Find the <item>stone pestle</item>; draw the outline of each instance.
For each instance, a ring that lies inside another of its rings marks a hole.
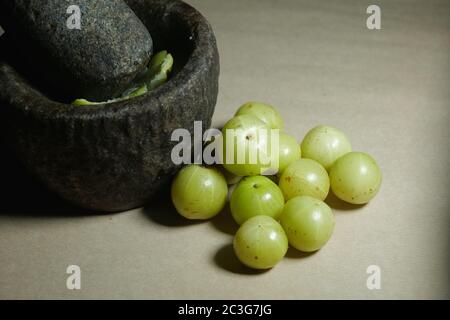
[[[45,87],[56,96],[68,101],[74,98],[84,98],[96,101],[104,101],[118,96],[127,89],[132,81],[147,65],[153,52],[153,43],[152,38],[145,26],[123,0],[9,0],[0,2],[0,23],[9,39],[8,50],[15,50],[12,55],[21,67],[33,72],[33,78],[45,83]]]

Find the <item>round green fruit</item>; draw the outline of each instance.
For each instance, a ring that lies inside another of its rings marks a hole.
[[[289,200],[286,204],[281,215],[280,222],[289,240],[289,244],[293,247],[304,252],[311,252],[316,251],[323,247],[328,241],[333,233],[335,222],[332,212],[329,206],[322,201],[308,196],[300,196]]]
[[[366,204],[375,197],[381,187],[382,177],[381,171],[377,163],[370,155],[359,152],[351,152],[338,159],[332,167],[330,171],[330,180],[333,193],[340,199],[352,204]]]
[[[320,200],[324,200],[329,193],[330,183],[327,171],[316,161],[309,159],[300,159],[290,164],[283,172],[280,178],[279,185],[286,200],[290,199],[297,196],[311,196]]]
[[[268,216],[255,216],[247,221],[240,227],[235,236],[233,243],[235,254],[242,263],[251,268],[258,269],[268,269],[274,267],[286,254],[288,247],[288,240],[284,231],[280,224],[272,218]]]
[[[254,216],[263,215],[269,216],[275,219],[278,219],[284,206],[284,198],[282,192],[276,184],[268,178],[263,176],[255,176],[251,177],[246,177],[238,184],[231,197],[230,206],[233,218],[240,225]]]
[[[314,160],[318,162],[328,171],[336,160],[342,156],[352,151],[352,147],[346,135],[341,131],[335,128],[328,126],[318,126],[308,132],[301,144],[302,157]]]
[[[282,130],[284,127],[284,122],[281,116],[277,110],[272,106],[264,103],[256,102],[248,102],[241,106],[236,112],[235,116],[244,115],[251,115],[256,117],[267,124],[267,125],[273,129],[278,129]]]
[[[292,163],[301,158],[301,151],[300,146],[294,137],[291,136],[284,133],[280,133],[279,138],[279,158],[278,175],[281,176],[282,172]]]
[[[188,219],[197,220],[202,220],[211,218],[219,213],[224,207],[226,202],[228,191],[227,183],[224,177],[218,169],[196,165],[189,165],[181,170],[175,178],[172,184],[171,191],[172,201],[177,211],[183,216]]]
[[[233,118],[227,122],[222,130],[223,138],[223,154],[221,155],[224,168],[235,175],[240,176],[252,176],[262,174],[270,168],[272,163],[271,150],[271,129],[263,122],[254,116],[248,115],[241,115]]]

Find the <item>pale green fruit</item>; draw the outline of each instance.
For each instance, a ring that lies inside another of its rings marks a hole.
[[[290,199],[297,196],[311,196],[320,200],[324,200],[329,193],[330,183],[327,171],[316,161],[309,159],[300,159],[290,164],[284,171],[280,178],[279,185],[286,200]]]
[[[288,247],[288,240],[284,231],[280,224],[272,218],[268,216],[256,216],[246,221],[238,230],[234,238],[233,245],[235,253],[239,260],[248,267],[256,269],[268,269],[274,267],[286,254]]]
[[[291,136],[284,133],[280,133],[279,138],[279,159],[278,176],[281,176],[282,172],[292,163],[301,158],[301,150],[299,145],[295,138]]]
[[[222,130],[223,138],[223,153],[222,155],[223,167],[230,172],[238,176],[252,176],[262,174],[271,167],[272,159],[271,152],[271,129],[263,122],[254,116],[248,115],[241,115],[233,118],[227,122]]]
[[[236,116],[245,114],[254,116],[266,123],[270,127],[273,129],[280,129],[280,130],[284,129],[284,122],[281,116],[277,110],[272,106],[264,103],[256,102],[247,102],[238,109],[235,115]]]
[[[336,160],[342,156],[352,151],[352,147],[346,135],[341,131],[335,128],[328,126],[318,126],[308,132],[301,144],[302,157],[314,160],[318,162],[328,171]]]
[[[382,177],[381,171],[377,163],[370,155],[359,152],[351,152],[338,159],[332,167],[330,173],[331,188],[335,195],[342,200],[352,204],[366,204],[375,197],[381,187]]]
[[[284,198],[282,193],[278,186],[268,178],[263,176],[255,176],[251,177],[245,177],[237,186],[231,195],[230,207],[234,220],[240,225],[253,216],[262,215],[266,215],[278,220],[284,205]]]
[[[226,202],[228,191],[228,187],[225,179],[218,169],[196,165],[189,165],[181,170],[175,178],[172,184],[171,193],[173,203],[177,211],[183,216],[188,219],[199,220],[208,219],[218,214],[224,207]]]
[[[328,241],[333,233],[335,222],[332,212],[329,206],[322,201],[308,196],[302,196],[293,198],[286,203],[281,216],[280,222],[289,240],[289,244],[293,247],[301,251],[308,252],[316,251],[323,247]]]

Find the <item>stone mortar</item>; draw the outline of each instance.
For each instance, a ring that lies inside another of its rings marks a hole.
[[[190,6],[178,0],[126,0],[129,5],[143,22],[153,36],[155,51],[166,49],[174,55],[175,69],[171,79],[164,85],[142,96],[127,101],[97,106],[78,107],[58,102],[45,95],[17,71],[15,63],[4,59],[0,60],[0,107],[1,133],[8,146],[25,167],[51,190],[73,204],[90,210],[112,212],[122,211],[142,206],[167,185],[179,168],[171,159],[171,149],[178,142],[171,142],[171,133],[178,128],[186,128],[193,134],[194,121],[202,121],[204,129],[210,126],[218,94],[219,58],[215,37],[210,25],[200,13]]]

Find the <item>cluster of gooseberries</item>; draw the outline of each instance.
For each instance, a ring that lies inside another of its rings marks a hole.
[[[225,163],[220,167],[189,165],[182,169],[174,179],[171,190],[172,201],[177,211],[187,219],[209,219],[220,213],[229,200],[230,210],[234,219],[240,226],[234,238],[233,245],[236,256],[246,266],[257,269],[268,269],[274,267],[285,255],[289,246],[304,252],[313,252],[322,248],[331,237],[335,223],[331,208],[324,202],[328,195],[330,188],[336,197],[351,204],[365,204],[375,197],[380,188],[382,175],[379,167],[373,158],[365,153],[352,151],[352,147],[346,135],[338,129],[328,126],[318,126],[309,131],[299,145],[295,138],[283,132],[284,122],[278,111],[271,106],[263,103],[249,102],[240,107],[233,118],[226,123],[223,129],[223,139],[235,139],[235,144],[223,143],[224,155],[231,150],[225,150],[229,145],[247,152],[252,148],[272,149],[266,147],[272,143],[269,135],[258,137],[259,129],[280,130],[278,142],[278,172],[271,176],[261,175],[262,163],[249,162],[247,158],[240,162]],[[250,144],[247,137],[259,138],[258,143]],[[229,136],[224,133],[229,129],[235,129],[235,136]],[[247,139],[240,139],[239,135],[245,135]],[[240,140],[244,145],[238,146]]]

